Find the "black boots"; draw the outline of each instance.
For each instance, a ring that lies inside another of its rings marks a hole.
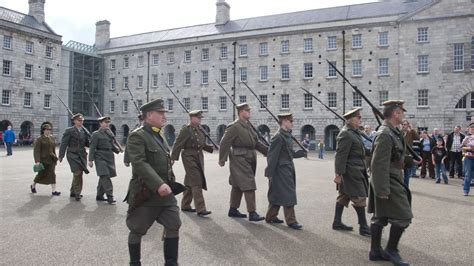
[[[141,266],[140,258],[141,256],[141,245],[140,243],[136,244],[130,244],[129,242],[128,247],[129,247],[130,263],[131,266]]]
[[[249,221],[257,222],[260,221],[264,220],[265,218],[259,215],[257,212],[254,211],[249,213]]]
[[[353,227],[349,226],[346,225],[342,223],[342,215],[344,206],[340,204],[336,203],[335,214],[334,221],[332,227],[334,230],[351,231],[353,230]]]
[[[363,207],[358,207],[354,206],[354,208],[356,211],[358,218],[358,222],[360,226],[359,230],[359,234],[363,236],[370,236],[370,230],[367,224],[365,213],[365,208]]]
[[[230,207],[232,208],[229,209],[228,216],[231,217],[241,218],[245,218],[248,216],[245,214],[240,213],[238,209]]]
[[[112,195],[107,195],[107,200],[108,204],[114,205],[116,202],[113,197]]]
[[[177,266],[178,264],[178,248],[179,238],[165,238],[164,243],[164,250],[165,266]]]
[[[410,264],[406,262],[400,257],[398,249],[398,244],[401,237],[405,229],[405,228],[400,227],[392,224],[391,226],[389,239],[386,247],[385,252],[394,265],[401,266],[406,266]]]
[[[369,253],[369,260],[374,261],[387,261],[389,260],[387,256],[381,246],[381,240],[383,228],[383,226],[376,224],[371,224],[370,228],[371,238],[371,249]]]

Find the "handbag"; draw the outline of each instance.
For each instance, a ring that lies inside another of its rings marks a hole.
[[[44,164],[40,162],[37,166],[36,163],[33,167],[33,171],[35,172],[39,172],[45,169]]]

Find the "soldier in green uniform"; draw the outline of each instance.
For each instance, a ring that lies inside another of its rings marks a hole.
[[[403,134],[399,128],[405,116],[404,114],[403,101],[390,100],[383,103],[383,114],[385,119],[382,125],[377,131],[372,150],[371,173],[368,212],[374,214],[371,223],[371,249],[369,255],[369,260],[391,260],[394,265],[409,265],[399,256],[398,245],[399,241],[404,231],[409,225],[413,217],[411,206],[411,193],[408,187],[404,183],[403,168],[405,152],[406,147]],[[388,241],[385,251],[381,247],[381,237],[383,228],[389,223],[391,224],[390,232]]]
[[[174,175],[172,171],[168,145],[161,132],[166,122],[164,103],[162,99],[157,99],[146,104],[142,105],[140,109],[144,118],[143,126],[135,130],[129,135],[127,143],[128,157],[131,163],[133,176],[130,181],[126,200],[129,206],[126,223],[130,231],[128,241],[130,260],[130,265],[140,265],[141,239],[155,221],[164,226],[163,236],[165,265],[177,265],[178,259],[179,230],[181,223],[177,201],[172,191],[174,180]]]
[[[179,157],[181,152],[182,160],[186,173],[184,183],[187,188],[183,195],[181,206],[181,211],[192,212],[197,212],[198,216],[203,217],[212,213],[206,209],[205,201],[203,196],[202,189],[207,190],[206,178],[204,174],[204,156],[202,150],[212,153],[213,151],[213,147],[207,144],[205,136],[200,128],[203,111],[198,110],[194,110],[189,113],[190,119],[190,123],[182,128],[175,141],[171,154],[172,163],[180,158]],[[193,209],[190,204],[194,198],[195,209]]]
[[[232,187],[230,199],[230,208],[227,216],[231,217],[246,218],[247,216],[238,211],[242,196],[245,196],[250,221],[260,221],[265,219],[256,212],[256,207],[255,192],[256,188],[255,177],[257,158],[256,150],[266,155],[268,150],[267,146],[260,142],[256,133],[251,127],[249,123],[250,115],[250,106],[246,103],[242,103],[236,106],[238,113],[238,119],[228,125],[220,144],[219,161],[219,165],[223,167],[229,156],[230,160],[230,175],[229,182]]]
[[[130,166],[130,161],[128,157],[128,152],[126,148],[126,146],[124,150],[124,154],[123,161],[125,166],[128,167]],[[143,118],[142,114],[139,114],[138,117],[139,122],[137,126],[132,132],[140,128],[143,124]]]
[[[93,162],[95,161],[96,172],[99,177],[96,199],[98,201],[106,201],[110,204],[116,204],[113,195],[113,185],[110,178],[117,176],[115,166],[114,153],[118,153],[120,152],[119,148],[115,146],[113,140],[114,136],[109,127],[111,121],[110,117],[100,117],[98,119],[100,127],[98,130],[92,133],[91,141],[89,149],[89,167],[93,167]],[[104,193],[106,194],[107,198],[104,198]]]
[[[342,215],[344,207],[348,207],[349,203],[352,202],[358,216],[359,230],[359,234],[363,236],[370,236],[370,231],[366,221],[365,212],[366,202],[368,194],[368,179],[365,161],[366,152],[359,129],[361,122],[361,116],[360,112],[361,108],[357,108],[348,112],[343,115],[346,120],[345,125],[338,135],[336,140],[335,169],[335,176],[334,181],[337,185],[338,191],[338,196],[336,200],[335,215],[332,227],[335,230],[351,231],[353,228],[342,223]]]
[[[85,147],[89,147],[89,138],[83,128],[83,123],[84,119],[82,114],[78,113],[72,116],[73,124],[75,125],[66,129],[62,137],[59,152],[59,161],[61,162],[65,155],[66,155],[73,177],[70,193],[70,197],[75,197],[76,201],[79,201],[82,197],[81,193],[83,185],[83,173],[89,174],[87,167],[87,154]]]
[[[296,190],[296,179],[293,158],[298,158],[305,157],[306,153],[303,149],[295,152],[292,148],[293,144],[291,135],[291,131],[293,127],[293,118],[291,113],[278,114],[280,128],[276,134],[272,137],[267,157],[267,166],[265,170],[265,175],[269,180],[269,186],[268,195],[269,207],[266,216],[266,222],[275,224],[284,222],[277,217],[280,207],[283,206],[285,220],[288,226],[299,231],[302,227],[296,220],[294,207],[297,203]]]

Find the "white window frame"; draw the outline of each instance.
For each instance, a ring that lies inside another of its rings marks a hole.
[[[25,79],[33,79],[33,66],[34,65],[26,63],[28,64],[25,64]]]
[[[337,92],[328,92],[327,96],[328,98],[328,107],[333,108],[337,108]]]
[[[128,113],[128,100],[122,100],[122,113]]]
[[[13,40],[12,36],[8,35],[4,35],[3,44],[3,48],[6,49],[12,50],[13,44],[12,40]]]
[[[389,40],[388,31],[383,31],[385,32],[379,32],[378,35],[378,46],[381,47],[385,47],[389,46]]]
[[[110,62],[110,69],[116,69],[116,59],[111,59]]]
[[[202,70],[201,73],[201,84],[203,85],[207,85],[209,82],[209,71],[207,70]]]
[[[26,92],[24,93],[24,97],[23,106],[26,107],[32,107],[32,99],[33,93],[31,92]]]
[[[223,47],[219,47],[219,59],[227,59],[228,57],[228,51],[227,46],[221,46]]]
[[[281,67],[281,80],[289,80],[290,78],[290,69],[289,64],[282,64]]]
[[[417,69],[417,73],[429,73],[429,56],[427,55],[419,55],[418,58]]]
[[[185,73],[184,71],[184,85],[188,86],[191,85],[191,73],[190,71],[186,71]]]
[[[303,50],[305,52],[312,52],[313,50],[313,38],[306,38],[304,39]]]
[[[248,100],[247,99],[246,95],[240,95],[239,98],[239,103],[244,103]]]
[[[3,64],[2,71],[3,76],[11,76],[12,74],[12,61],[8,60],[3,60]]]
[[[174,105],[174,99],[172,98],[168,98],[167,101],[168,111],[171,112],[173,111]]]
[[[248,80],[247,67],[240,67],[239,70],[239,79],[242,83],[243,80],[243,82],[247,82]]]
[[[313,99],[311,95],[307,93],[304,93],[304,105],[303,109],[306,110],[312,110],[313,108]]]
[[[53,80],[53,69],[51,68],[45,68],[45,82],[52,82]]]
[[[191,101],[189,97],[185,97],[181,100],[183,100],[184,108],[185,106],[186,110],[190,110],[191,108]]]
[[[453,47],[453,68],[454,72],[457,72],[464,71],[464,43],[455,43]]]
[[[328,47],[327,45],[327,50],[337,50],[337,37],[335,36],[329,36],[327,39],[328,45],[327,43]]]
[[[281,109],[284,110],[289,110],[290,108],[290,98],[289,94],[285,93],[287,94],[281,94]]]
[[[45,94],[44,97],[44,103],[43,107],[46,109],[51,109],[51,99],[52,97],[51,96],[53,95],[49,94]]]
[[[281,48],[280,52],[283,54],[287,54],[290,53],[290,47],[289,40],[284,40],[282,41],[281,42]]]
[[[228,81],[228,70],[226,69],[220,69],[220,83],[227,83]]]
[[[124,57],[123,60],[123,67],[124,69],[128,69],[129,67],[129,57]]]
[[[362,97],[359,93],[355,92],[353,92],[353,101],[352,106],[355,107],[362,107]]]
[[[152,74],[152,87],[156,88],[157,86],[158,88],[158,74]]]
[[[417,107],[428,107],[429,105],[429,93],[428,89],[419,89],[417,95]]]
[[[429,28],[427,27],[421,27],[417,29],[417,42],[420,43],[424,43],[429,42],[429,31],[428,33]]]
[[[159,55],[157,54],[153,54],[152,57],[152,65],[156,65],[155,66],[159,64]]]
[[[10,106],[11,104],[11,90],[7,90],[6,89],[2,90],[2,92],[1,105],[6,106]]]
[[[174,52],[168,52],[167,55],[167,62],[168,64],[172,64],[175,63],[175,59]]]
[[[303,78],[306,79],[313,79],[314,75],[313,70],[314,72],[313,67],[313,63],[309,62],[311,63],[304,63],[303,71],[304,69],[304,74]]]
[[[264,82],[268,81],[268,66],[260,66],[259,69],[259,77],[260,77],[259,81]]]
[[[382,104],[389,99],[389,91],[387,90],[382,90],[380,91],[379,92],[379,105],[380,107],[384,105]]]
[[[267,42],[263,42],[259,44],[259,56],[268,56],[268,44]]]
[[[201,97],[201,109],[204,111],[208,111],[209,109],[209,104],[208,97]]]
[[[115,90],[116,88],[116,79],[114,78],[110,78],[110,90]]]
[[[138,75],[137,78],[137,88],[141,89],[142,87],[143,89],[143,75]]]
[[[357,49],[362,48],[362,34],[353,34],[352,37],[352,47],[353,49]]]
[[[248,55],[248,45],[246,44],[240,44],[239,47],[239,57],[247,57]]]
[[[34,54],[34,42],[28,41],[26,41],[25,44],[25,53],[28,54],[32,54],[30,55]]]
[[[143,67],[144,65],[144,57],[145,56],[141,55],[137,57],[137,66],[139,67]]]
[[[168,78],[167,80],[168,86],[173,87],[174,85],[174,73],[168,73]]]
[[[219,111],[227,111],[227,97],[225,96],[219,96]]]
[[[115,111],[115,102],[116,101],[112,100],[110,101],[109,102],[109,113],[114,113]]]
[[[337,65],[336,66],[337,62],[335,61],[330,62],[335,66],[335,67],[332,66],[328,62],[328,76],[326,77],[331,78],[337,78],[337,72],[335,68]]]
[[[355,77],[361,77],[362,75],[362,60],[358,59],[360,60],[352,60],[352,76]]]
[[[201,61],[209,61],[209,48],[203,48],[201,51]]]
[[[265,110],[265,106],[268,106],[268,95],[259,95],[260,102],[259,100],[260,106],[260,110]]]
[[[190,63],[192,60],[192,54],[191,50],[185,50],[184,53],[184,62],[186,63]]]
[[[53,57],[53,47],[51,46],[46,46],[45,50],[45,54],[46,58],[52,59]]]
[[[378,59],[378,75],[381,76],[388,76],[389,74],[389,59],[387,58],[382,58]]]
[[[129,88],[129,78],[130,77],[126,76],[124,77],[123,78],[123,89],[125,89]]]

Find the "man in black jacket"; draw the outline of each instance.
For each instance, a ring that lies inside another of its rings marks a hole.
[[[454,178],[455,169],[457,170],[458,178],[462,178],[463,174],[462,165],[462,159],[461,144],[466,135],[461,133],[461,127],[459,125],[455,127],[453,132],[449,134],[447,139],[446,146],[448,153],[450,169],[449,172],[449,177]]]

